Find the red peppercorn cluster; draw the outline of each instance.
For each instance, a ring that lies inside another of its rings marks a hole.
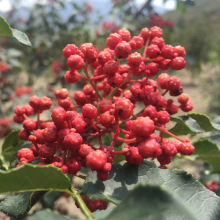
[[[205,187],[214,192],[215,192],[220,189],[220,181],[217,181],[213,180],[208,182],[205,184]]]
[[[116,155],[123,155],[128,163],[138,165],[145,159],[157,159],[162,166],[170,163],[172,158],[178,153],[185,155],[191,155],[194,149],[189,140],[180,138],[166,130],[166,125],[170,120],[170,115],[177,113],[179,109],[187,112],[193,109],[193,105],[189,100],[189,96],[183,92],[180,79],[175,76],[170,76],[163,71],[170,69],[178,70],[185,67],[185,49],[180,46],[175,47],[165,44],[162,35],[162,30],[158,27],[152,27],[151,29],[143,28],[138,36],[131,37],[130,31],[123,28],[116,33],[110,34],[107,40],[107,47],[98,53],[91,43],[82,44],[79,49],[75,44],[68,44],[63,50],[63,54],[70,69],[66,73],[64,77],[67,83],[76,83],[81,77],[86,83],[81,92],[76,90],[72,100],[67,89],[62,89],[55,91],[56,103],[52,111],[51,120],[40,120],[40,113],[52,107],[51,98],[32,96],[29,101],[29,105],[17,106],[15,110],[14,121],[23,124],[24,129],[19,134],[20,138],[30,141],[34,144],[30,148],[24,148],[18,151],[18,157],[20,164],[42,159],[40,165],[50,164],[60,168],[63,172],[77,175],[82,166],[97,172],[97,178],[103,181],[107,179]],[[103,143],[103,139],[108,132],[113,137],[108,147]],[[173,141],[163,138],[164,132],[177,139],[177,141]],[[144,104],[144,109],[136,114],[140,102]],[[117,142],[125,143],[120,151],[116,146]],[[35,113],[37,117],[36,121],[27,117]],[[144,47],[143,55],[136,51]],[[99,144],[94,146],[95,138]],[[83,76],[81,69],[85,72]]]
[[[146,23],[150,26],[154,26],[165,27],[173,27],[174,25],[174,23],[170,21],[163,19],[162,17],[157,15],[153,13],[152,12],[149,16],[149,21]]]
[[[88,208],[91,212],[95,212],[97,210],[103,210],[107,209],[108,204],[109,203],[103,200],[93,200],[86,198],[88,197],[82,196],[81,196],[84,202]],[[79,206],[77,202],[78,201],[75,201],[75,205],[79,208]]]
[[[12,121],[12,119],[8,118],[0,118],[0,138],[3,137],[4,137],[11,131],[10,124]]]

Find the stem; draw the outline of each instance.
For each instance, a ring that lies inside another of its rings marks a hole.
[[[143,61],[151,61],[151,59],[149,58],[145,58],[146,56],[146,52],[149,42],[149,37],[146,42],[145,47],[143,54]]]
[[[73,199],[77,202],[81,210],[89,220],[96,220],[95,216],[92,214],[84,202],[80,195],[78,191],[76,191],[73,187],[72,189],[72,195]]]
[[[37,115],[37,127],[39,130],[40,124],[40,110],[38,110]]]
[[[169,90],[167,90],[169,89],[165,90],[162,94],[163,97]]]
[[[180,141],[180,142],[184,142],[184,140],[178,137],[172,133],[168,131],[164,128],[157,126],[155,126],[155,129],[160,131],[161,132],[167,133],[167,134],[176,139]]]
[[[189,156],[183,155],[177,155],[179,154],[175,155],[179,158],[188,160],[194,162],[195,162],[195,159]]]
[[[88,79],[88,81],[93,88],[96,93],[101,100],[102,100],[102,98],[97,88],[93,82],[94,81],[91,81],[88,71],[87,66],[88,68],[88,63],[87,61],[84,67],[84,72],[86,75]]]
[[[126,84],[127,82],[128,84],[128,79],[130,78],[131,72],[128,72],[128,75],[125,79],[123,83],[122,82],[120,86],[119,84],[119,86],[114,88],[110,93],[107,98],[110,99],[111,99],[118,90],[120,88]]]

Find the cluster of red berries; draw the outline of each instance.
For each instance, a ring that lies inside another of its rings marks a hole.
[[[9,67],[8,69],[8,64],[3,61],[0,61],[0,74],[8,71]]]
[[[164,19],[160,16],[157,15],[153,13],[152,12],[149,16],[149,22],[148,20],[147,25],[152,26],[167,27],[173,27],[174,25],[174,23],[170,21]]]
[[[215,192],[220,189],[220,181],[218,181],[212,180],[214,181],[207,182],[205,185],[205,187],[214,192]]]
[[[12,119],[2,118],[0,118],[0,137],[4,137],[11,131],[10,124],[12,121]]]
[[[55,60],[51,65],[50,67],[53,72],[55,80],[57,78],[61,70],[65,70],[67,68],[66,64],[64,64],[60,62],[57,60]]]
[[[30,86],[17,86],[15,89],[15,96],[20,97],[24,95],[32,93],[32,87]]]
[[[20,164],[30,162],[34,160],[41,160],[40,165],[49,164],[60,168],[63,172],[77,175],[82,166],[97,172],[97,178],[103,181],[107,179],[116,155],[123,155],[128,163],[138,165],[145,159],[157,159],[162,166],[170,163],[172,157],[179,153],[186,155],[191,155],[194,149],[189,140],[180,138],[166,130],[166,125],[170,119],[170,115],[177,113],[179,109],[188,112],[194,107],[189,100],[189,96],[183,92],[180,79],[175,76],[170,76],[166,73],[159,74],[160,70],[174,69],[179,70],[185,67],[185,51],[183,47],[166,45],[162,37],[162,30],[158,27],[152,27],[151,29],[143,28],[138,36],[131,37],[130,32],[124,28],[115,33],[108,35],[106,48],[98,53],[91,43],[82,44],[79,49],[75,44],[68,44],[63,50],[63,54],[70,69],[64,76],[67,83],[76,83],[80,78],[87,82],[81,91],[76,91],[72,100],[67,89],[55,90],[56,104],[52,110],[51,121],[40,120],[40,113],[52,106],[51,98],[32,96],[29,101],[29,105],[17,106],[15,110],[14,121],[23,124],[24,129],[19,134],[20,138],[30,141],[34,144],[30,148],[24,148],[18,151],[18,157]],[[113,137],[108,147],[102,143],[106,133]],[[179,141],[172,141],[163,137],[165,132]],[[141,101],[145,106],[140,113],[135,113]],[[123,147],[120,151],[116,146],[116,142],[121,142]],[[27,117],[33,114],[37,114],[37,121]],[[133,52],[144,47],[143,56],[138,52]],[[99,145],[93,145],[96,138]],[[166,98],[167,92],[171,98]],[[81,68],[85,72],[82,76]]]
[[[103,200],[93,200],[86,198],[88,197],[82,196],[81,196],[84,202],[88,208],[91,212],[95,212],[97,210],[103,210],[107,209],[108,204],[109,203]],[[75,204],[79,209],[79,206],[77,202],[76,200]]]

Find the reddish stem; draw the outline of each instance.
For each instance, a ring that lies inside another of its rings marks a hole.
[[[184,142],[184,140],[178,137],[172,133],[168,131],[164,128],[157,126],[155,126],[155,129],[160,131],[161,132],[165,133],[178,140],[181,142]]]
[[[88,71],[88,63],[87,61],[84,67],[84,72],[86,75],[88,79],[88,81],[91,85],[100,99],[102,99],[102,98],[96,86],[90,78]]]
[[[98,76],[92,77],[91,76],[90,80],[96,80],[101,79],[107,77],[107,75],[105,74],[103,74]]]
[[[149,43],[149,39],[147,39],[145,46],[145,48],[143,54],[143,58],[147,57],[146,56],[146,51]],[[143,61],[145,61],[144,58]]]
[[[118,57],[117,60],[118,66],[120,66],[120,59]]]
[[[167,88],[162,94],[163,97],[169,90]]]

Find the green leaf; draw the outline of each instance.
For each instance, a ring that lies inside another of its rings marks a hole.
[[[61,192],[51,191],[50,191],[46,193],[41,200],[41,203],[42,201],[44,207],[50,208],[53,209],[54,203],[61,195]]]
[[[49,165],[45,166],[34,165],[28,164],[24,164],[18,168],[7,171],[0,171],[0,194],[17,192],[32,191],[59,191],[71,193],[71,182],[69,178],[58,168]]]
[[[201,139],[192,144],[195,146],[195,150],[193,154],[193,155],[197,155],[196,160],[201,160],[208,163],[209,164],[211,169],[210,171],[213,172],[220,172],[220,162],[219,164],[220,158],[220,154],[219,147],[213,141],[206,139]],[[210,136],[209,138],[211,138]],[[219,143],[220,145],[220,142]]]
[[[67,220],[69,219],[73,220],[77,220],[77,218],[73,218],[73,217],[71,218],[65,217],[56,213],[53,212],[49,209],[44,209],[46,210],[42,210],[38,212],[32,216],[25,218],[25,220]]]
[[[10,216],[11,217],[17,218],[19,216],[23,215],[29,211],[31,207],[30,204],[30,198],[33,192],[23,192],[25,193],[21,193],[15,196],[12,196],[4,200],[0,203],[0,211],[1,211],[6,214]]]
[[[182,0],[177,0],[177,7],[176,5],[177,10],[181,12],[181,13],[185,13],[186,11],[186,7],[183,2]]]
[[[168,170],[160,169],[151,161],[146,160],[138,166],[130,165],[128,163],[122,164],[114,164],[110,172],[109,179],[103,182],[97,179],[96,173],[94,172],[87,177],[82,189],[82,193],[91,198],[96,199],[103,199],[118,204],[128,193],[131,190],[140,183],[144,182],[148,183],[155,184],[162,186],[167,190],[171,192],[188,206],[192,213],[196,216],[201,220],[210,220],[214,218],[220,210],[220,198],[218,197],[212,192],[207,189],[200,183],[190,174],[182,170]]]
[[[12,130],[7,136],[2,146],[2,151],[1,155],[4,157],[5,161],[9,161],[7,162],[11,163],[16,159],[16,155],[18,150],[23,145],[24,141],[19,138],[18,134],[20,130]]]
[[[18,30],[14,29],[12,29],[4,18],[0,16],[0,35],[1,35],[14,38],[20,42],[21,43],[27,46],[31,46],[31,42],[29,40],[26,34]]]
[[[185,135],[189,134],[194,135],[198,133],[220,131],[220,125],[216,124],[211,122],[207,115],[198,113],[190,113],[182,116],[176,117],[172,117],[171,120],[177,123],[175,125],[172,129],[169,130],[170,132],[175,134],[176,135]]]
[[[8,36],[9,37],[13,37],[13,34],[11,28],[7,22],[4,18],[0,16],[0,35]]]
[[[176,219],[181,220],[181,219],[194,220],[198,220],[182,202],[162,187],[157,186],[153,185],[141,184],[129,193],[127,197],[123,200],[121,204],[115,208],[111,214],[105,220],[131,220],[135,219],[142,220],[157,220],[161,219],[166,220]]]

